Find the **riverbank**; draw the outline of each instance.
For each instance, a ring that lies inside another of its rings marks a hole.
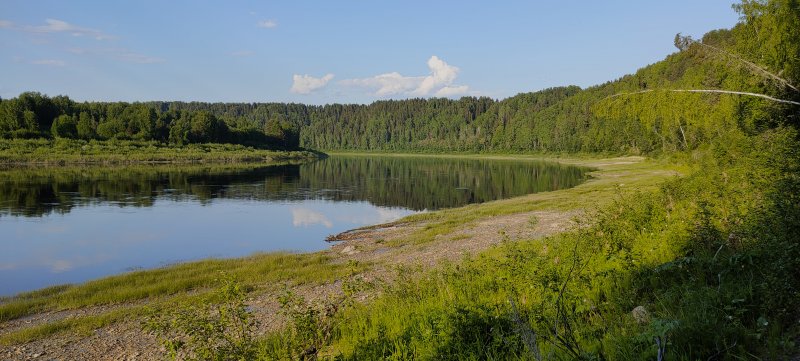
[[[84,351],[96,355],[116,355],[122,358],[133,354],[157,356],[158,348],[154,337],[141,331],[139,321],[148,308],[195,302],[213,285],[220,271],[232,275],[249,289],[248,302],[261,325],[262,332],[279,328],[283,323],[276,297],[286,285],[311,300],[339,292],[342,279],[349,274],[357,274],[371,282],[391,282],[397,267],[421,267],[427,269],[443,263],[457,262],[466,255],[479,253],[500,243],[539,238],[571,229],[584,212],[612,201],[620,193],[652,191],[662,181],[684,171],[668,163],[636,157],[605,159],[555,159],[559,162],[596,168],[590,180],[574,188],[537,194],[411,216],[392,223],[351,233],[347,241],[335,244],[330,250],[309,254],[266,254],[237,259],[193,262],[160,269],[135,272],[97,280],[81,285],[53,287],[4,300],[0,310],[0,341],[4,346],[0,355],[22,358],[44,352],[53,357],[56,353],[67,359],[91,358]],[[543,159],[539,157],[508,156],[515,159]]]
[[[307,160],[320,158],[322,154],[309,151],[290,151],[258,149],[241,145],[227,144],[189,144],[180,146],[149,141],[117,140],[100,141],[95,139],[90,141],[66,139],[35,139],[31,140],[17,139],[0,139],[0,166],[43,165],[115,165],[169,163],[176,164],[209,163],[273,162],[295,160]]]

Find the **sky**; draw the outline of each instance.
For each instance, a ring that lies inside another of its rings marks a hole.
[[[66,95],[77,101],[130,101],[289,102],[312,104],[343,103],[369,103],[377,100],[436,97],[487,96],[497,99],[556,86],[573,85],[585,87],[613,80],[674,53],[673,38],[678,32],[698,38],[710,30],[733,27],[739,17],[731,8],[732,0],[644,0],[416,1],[367,1],[363,0],[315,1],[251,1],[159,0],[122,1],[0,0],[0,98],[12,98],[25,91],[37,91],[51,96]]]

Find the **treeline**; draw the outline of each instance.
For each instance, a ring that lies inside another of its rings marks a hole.
[[[65,96],[50,97],[35,92],[26,92],[13,99],[0,100],[0,138],[62,138],[92,140],[124,139],[156,141],[180,145],[192,143],[228,143],[275,149],[293,149],[298,147],[298,135],[299,127],[283,118],[284,109],[272,109],[265,105],[250,107],[246,104],[233,105],[239,111],[223,111],[225,104],[162,102],[134,103],[116,102],[107,103],[97,102],[78,103]]]

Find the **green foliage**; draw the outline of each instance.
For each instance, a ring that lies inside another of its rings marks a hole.
[[[97,136],[96,131],[97,126],[95,120],[86,112],[80,112],[78,120],[76,126],[76,133],[78,139],[88,140],[93,139]]]
[[[281,359],[316,360],[333,337],[341,312],[353,306],[356,295],[374,286],[364,281],[358,274],[360,266],[357,262],[351,260],[348,264],[349,273],[347,278],[343,280],[341,293],[311,302],[287,288],[278,299],[281,306],[281,311],[288,319],[289,325],[284,332],[276,333],[267,336],[259,349],[263,359]]]
[[[54,137],[59,138],[76,138],[78,135],[77,125],[78,121],[77,121],[76,117],[67,115],[59,115],[53,122],[51,128],[51,133]]]
[[[27,92],[18,97],[0,102],[0,138],[27,138],[50,137],[88,140],[98,138],[103,140],[116,139],[168,142],[180,145],[192,143],[229,143],[242,144],[260,148],[283,149],[296,149],[300,123],[276,120],[274,113],[260,113],[257,109],[228,112],[226,108],[220,109],[214,104],[192,103],[191,107],[183,103],[75,103],[65,96],[50,97],[36,93]],[[265,125],[270,118],[269,127]]]
[[[171,359],[196,360],[232,360],[241,361],[254,359],[256,348],[254,340],[254,332],[256,325],[245,304],[246,291],[241,284],[228,275],[222,274],[219,288],[197,305],[187,303],[175,309],[165,310],[153,310],[145,323],[145,329],[154,332],[159,338],[166,349]]]
[[[738,40],[736,46],[737,53],[742,54],[764,67],[771,70],[796,86],[800,80],[800,59],[797,55],[800,51],[800,44],[797,40],[800,36],[800,4],[795,0],[745,0],[740,4],[734,5],[734,9],[741,15],[741,24],[734,29]],[[790,92],[788,88],[783,90],[796,99],[800,98],[800,94]]]
[[[97,127],[97,135],[102,139],[127,139],[128,137],[125,131],[125,124],[119,119],[111,119],[101,122]]]

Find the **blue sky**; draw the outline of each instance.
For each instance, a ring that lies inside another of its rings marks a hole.
[[[605,1],[324,1],[0,1],[0,97],[9,98],[29,89],[51,95],[65,94],[76,100],[119,101],[180,100],[239,102],[364,103],[389,98],[474,95],[501,98],[560,85],[590,86],[628,74],[675,51],[671,41],[678,32],[698,37],[709,30],[734,26],[738,17],[729,0]]]

